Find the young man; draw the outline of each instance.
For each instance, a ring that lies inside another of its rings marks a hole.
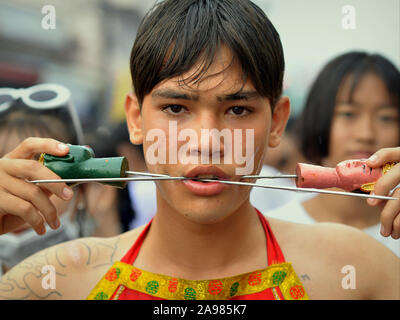
[[[149,172],[194,178],[188,181],[157,181],[157,213],[151,224],[108,239],[89,238],[73,241],[47,249],[29,258],[4,275],[0,283],[0,297],[19,299],[225,299],[356,299],[399,298],[399,259],[383,246],[360,231],[338,224],[301,225],[273,219],[267,221],[249,202],[250,187],[210,182],[198,182],[196,178],[212,177],[232,181],[249,181],[240,176],[259,173],[267,146],[277,146],[289,115],[289,99],[281,96],[284,65],[282,49],[278,34],[263,12],[248,0],[167,0],[159,4],[145,19],[138,32],[131,56],[131,70],[135,92],[126,97],[126,113],[131,141],[136,144],[143,143]],[[64,184],[49,184],[39,188],[23,180],[54,178],[55,174],[39,164],[29,160],[33,154],[44,152],[64,156],[68,151],[56,149],[59,143],[53,140],[29,139],[0,161],[0,209],[4,214],[0,224],[4,233],[26,220],[40,233],[43,220],[38,210],[50,224],[58,219],[47,197],[51,193],[67,200],[69,195],[63,194]],[[206,129],[225,133],[224,144],[214,145],[213,135],[204,137]],[[41,268],[50,266],[57,273],[52,287]],[[230,133],[234,137],[233,150],[225,142]],[[11,181],[18,185],[18,191],[11,188]],[[391,184],[386,181],[379,187],[384,189]],[[251,155],[243,162],[239,155]],[[391,208],[390,213],[399,209]]]

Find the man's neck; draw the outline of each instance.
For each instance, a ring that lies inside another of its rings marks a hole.
[[[226,277],[267,267],[266,240],[264,230],[255,210],[248,200],[228,217],[218,223],[208,224],[200,224],[189,220],[166,204],[158,202],[158,210],[138,257],[134,265],[148,271],[194,280]]]

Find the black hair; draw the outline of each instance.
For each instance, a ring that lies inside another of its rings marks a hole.
[[[296,131],[300,141],[300,148],[306,159],[319,165],[324,157],[328,156],[331,126],[335,107],[337,94],[344,81],[348,79],[351,81],[349,99],[351,103],[354,91],[362,78],[368,73],[373,73],[380,77],[384,83],[393,102],[400,112],[400,74],[398,69],[387,59],[381,55],[377,54],[369,54],[365,52],[354,51],[340,55],[329,62],[319,73],[310,89],[302,112],[298,119],[296,126]]]
[[[272,107],[281,95],[284,69],[284,59],[283,50],[279,35],[263,11],[249,0],[165,0],[155,5],[144,18],[140,26],[131,52],[130,67],[134,90],[141,107],[145,95],[150,93],[157,84],[166,79],[181,75],[191,70],[196,63],[200,63],[199,70],[183,81],[187,84],[199,82],[212,64],[216,54],[223,44],[230,49],[235,60],[241,65],[243,74],[243,85],[249,77],[259,94],[269,98]]]

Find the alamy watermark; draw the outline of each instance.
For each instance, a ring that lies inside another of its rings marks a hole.
[[[52,265],[44,265],[41,270],[41,272],[44,276],[41,283],[42,288],[46,290],[55,289],[56,289],[56,271],[54,266]]]
[[[342,280],[341,284],[342,288],[347,290],[350,289],[356,289],[356,270],[354,266],[350,265],[346,265],[341,269],[341,273],[346,274],[346,276],[342,278]]]
[[[168,133],[160,129],[150,129],[146,136],[146,141],[154,142],[146,149],[146,158],[149,164],[200,164],[220,164],[223,158],[223,164],[230,164],[234,163],[239,166],[235,170],[237,175],[246,175],[251,174],[254,168],[254,129],[246,129],[244,132],[241,128],[232,130],[225,128],[221,130],[215,129],[200,129],[200,138],[196,130],[189,128],[182,129],[178,132],[177,121],[169,121]],[[185,142],[178,147],[179,142]],[[245,148],[242,147],[245,142]],[[223,139],[223,144],[220,143]]]
[[[356,10],[354,6],[350,5],[344,5],[342,8],[341,13],[342,11],[342,16],[341,25],[343,29],[348,30],[352,30],[356,29]]]
[[[44,15],[41,21],[41,27],[45,30],[52,30],[56,29],[56,10],[54,6],[52,5],[46,5],[42,7],[41,12]]]

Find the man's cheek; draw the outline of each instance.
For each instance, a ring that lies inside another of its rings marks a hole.
[[[254,129],[247,129],[242,133],[235,129],[234,132],[234,162],[236,165],[235,174],[239,176],[244,175],[248,175],[252,173],[254,167],[255,149],[254,151],[255,140]]]
[[[236,148],[242,154],[238,156],[235,154],[236,175],[248,175],[255,174],[262,167],[263,163],[264,156],[266,151],[266,136],[262,132],[258,132],[252,129],[247,129],[246,134],[244,138],[245,143],[240,148]]]

